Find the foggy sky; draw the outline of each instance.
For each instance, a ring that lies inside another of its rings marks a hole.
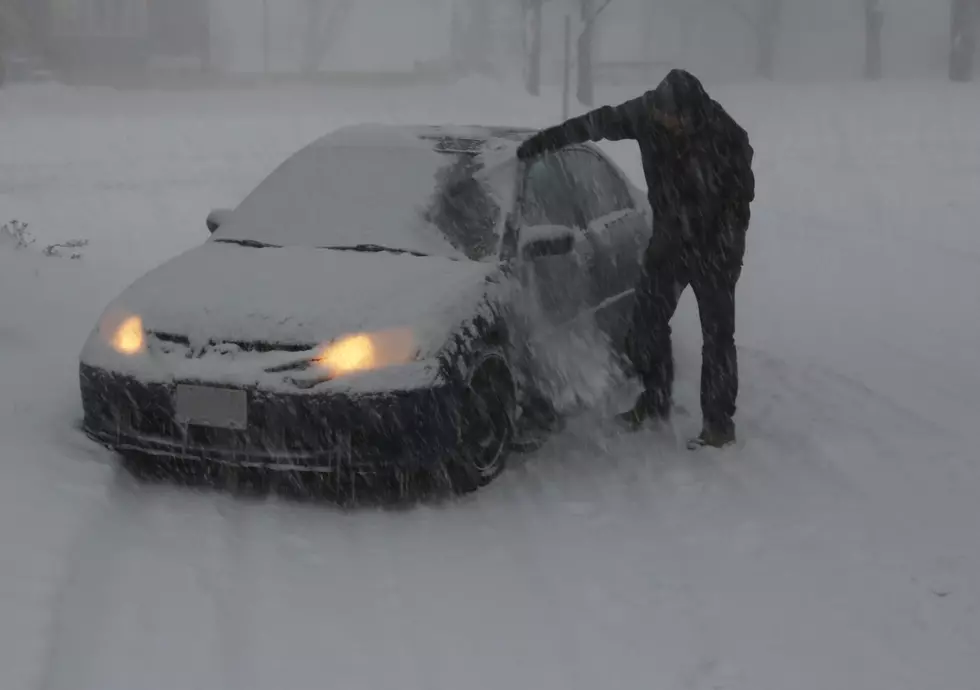
[[[322,4],[321,50],[317,56],[319,69],[337,71],[411,71],[419,63],[476,65],[499,76],[521,77],[526,27],[519,0],[201,0],[207,20],[212,66],[216,71],[229,73],[298,72],[309,58],[311,4]],[[712,78],[750,78],[753,74],[758,42],[752,20],[763,0],[613,0],[597,24],[595,51],[598,62],[648,62],[660,67],[681,65]],[[776,40],[776,77],[781,79],[854,78],[861,76],[864,48],[863,0],[786,0]],[[884,71],[886,77],[912,77],[943,73],[948,52],[949,0],[884,0]],[[545,82],[560,81],[564,16],[571,13],[579,30],[579,0],[545,0],[543,64]],[[145,7],[129,11],[129,25],[134,28],[150,14]],[[122,4],[136,9],[148,0],[123,0]],[[191,34],[193,27],[171,27],[172,31]],[[77,0],[76,6],[91,4],[96,0]],[[457,32],[453,40],[454,16]]]

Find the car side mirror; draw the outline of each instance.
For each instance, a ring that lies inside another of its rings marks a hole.
[[[225,223],[226,223],[233,209],[214,209],[207,215],[206,224],[209,232],[213,234],[218,229]]]
[[[528,226],[521,229],[519,244],[521,255],[527,259],[531,259],[569,254],[574,250],[576,236],[573,230],[565,226],[545,225],[538,226]]]

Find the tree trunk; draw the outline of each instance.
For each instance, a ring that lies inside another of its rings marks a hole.
[[[308,0],[308,10],[303,65],[304,72],[314,74],[320,70],[323,61],[344,25],[353,5],[353,0],[334,0],[328,12],[327,0]],[[265,0],[271,4],[277,0]]]
[[[760,0],[761,4],[757,29],[759,41],[756,70],[758,76],[767,79],[774,78],[777,39],[781,16],[785,0]]]
[[[324,0],[307,0],[307,11],[303,52],[303,64],[302,69],[304,74],[311,75],[317,73],[319,66],[319,57],[321,53],[321,44],[323,36],[322,26],[325,14]]]
[[[464,35],[464,24],[458,0],[452,4],[451,10],[449,43],[450,47],[450,58],[451,68],[454,75],[461,75],[465,74],[463,57]]]
[[[578,80],[577,89],[577,98],[584,106],[593,107],[595,100],[594,96],[593,65],[593,48],[595,5],[595,0],[581,0],[581,15],[583,23],[583,30],[578,38],[577,49]]]
[[[949,63],[949,76],[951,80],[959,82],[972,82],[973,74],[974,57],[976,51],[978,15],[980,15],[980,0],[953,0],[951,10],[951,41]]]
[[[200,51],[201,71],[209,75],[213,70],[213,61],[212,46],[211,27],[210,8],[205,6],[203,10],[205,14],[202,22]]]
[[[525,7],[525,13],[530,13],[530,44],[527,50],[527,81],[526,86],[529,93],[535,96],[540,95],[541,75],[542,46],[543,0],[526,0]],[[528,35],[525,28],[525,37]]]
[[[468,28],[468,45],[473,66],[478,73],[488,75],[493,74],[493,55],[490,31],[490,13],[488,0],[470,0],[471,12]]]
[[[882,34],[884,15],[880,0],[865,0],[865,25],[866,41],[865,46],[866,50],[864,72],[865,79],[872,80],[879,80],[882,76]]]
[[[656,54],[656,48],[654,44],[657,18],[658,11],[659,7],[657,3],[652,2],[648,2],[645,8],[643,20],[642,39],[642,50],[643,60],[652,62],[655,58]]]

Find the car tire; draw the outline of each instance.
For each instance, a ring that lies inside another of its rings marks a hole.
[[[472,370],[461,396],[457,448],[445,468],[453,492],[460,495],[471,493],[489,484],[504,471],[514,436],[514,422],[516,397],[513,379],[505,360],[499,354],[485,356]]]

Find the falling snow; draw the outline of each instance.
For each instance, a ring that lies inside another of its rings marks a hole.
[[[0,242],[0,427],[3,439],[0,473],[0,660],[6,688],[56,690],[190,688],[352,688],[676,688],[742,690],[964,690],[980,675],[980,480],[974,430],[980,412],[978,218],[980,93],[938,82],[883,82],[872,85],[731,85],[710,89],[752,135],[759,183],[738,305],[740,444],[724,453],[688,454],[681,441],[696,428],[700,333],[693,296],[685,293],[674,322],[679,402],[691,412],[671,434],[618,434],[606,420],[630,397],[599,348],[579,339],[550,362],[574,416],[542,449],[517,458],[498,481],[469,499],[396,511],[355,510],[135,483],[79,432],[78,355],[104,307],[142,274],[204,242],[209,210],[234,206],[289,154],[332,129],[361,122],[504,122],[544,127],[557,119],[557,94],[535,100],[481,80],[443,89],[346,90],[208,93],[114,92],[53,86],[8,88],[0,102],[0,222],[22,219],[36,243]],[[640,185],[643,177],[634,144],[603,145]],[[178,286],[227,307],[227,269],[209,285]],[[40,248],[88,240],[77,261],[46,257]],[[610,90],[601,100],[617,102],[636,94]]]

